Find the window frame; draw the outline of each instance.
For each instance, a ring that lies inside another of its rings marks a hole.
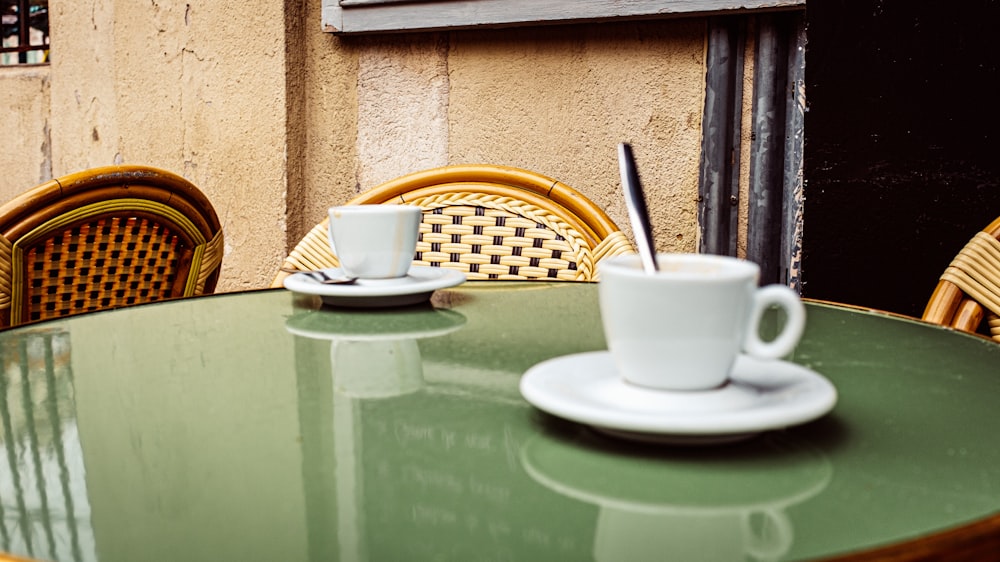
[[[800,9],[805,8],[805,0],[536,0],[322,0],[322,27],[324,31],[341,35],[353,34],[516,26],[523,25],[608,21],[628,19],[645,19],[695,15]]]
[[[0,59],[0,66],[11,66],[44,63],[48,60],[49,43],[48,22],[48,2],[31,2],[31,0],[11,0],[5,3],[16,9],[16,17],[6,13],[0,14],[5,20],[9,17],[14,18],[9,22],[4,22],[4,29],[9,24],[18,25],[17,40],[17,45],[9,46],[0,45],[0,58],[5,59],[12,54],[17,54],[17,62],[11,63],[5,63]],[[31,33],[33,29],[42,32],[42,43],[31,43]],[[41,61],[29,61],[29,53],[41,53],[32,58],[41,58]],[[44,23],[44,28],[37,27],[32,25],[36,19]],[[32,5],[36,5],[40,8],[33,14]]]

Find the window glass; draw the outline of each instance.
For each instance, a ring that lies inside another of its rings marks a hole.
[[[33,64],[47,62],[49,54],[48,0],[0,0],[0,35],[2,35],[2,46],[0,46],[0,64],[6,65],[19,64]]]

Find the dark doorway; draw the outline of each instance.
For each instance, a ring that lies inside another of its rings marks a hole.
[[[902,0],[808,0],[806,70],[808,109],[805,122],[804,179],[803,296],[860,305],[919,317],[943,269],[970,237],[1000,215],[998,111],[996,22],[1000,21],[1000,0],[973,0],[949,3]]]

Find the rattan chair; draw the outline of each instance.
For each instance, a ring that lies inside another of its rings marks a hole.
[[[530,279],[588,281],[597,280],[597,262],[609,256],[635,252],[630,241],[601,209],[580,193],[554,179],[524,169],[492,165],[453,165],[412,173],[380,185],[351,200],[346,204],[407,204],[422,207],[423,216],[414,265],[450,268],[464,272],[469,279],[516,280]],[[331,252],[327,238],[328,219],[324,219],[303,238],[284,261],[282,269],[308,270],[339,266],[337,259]],[[271,285],[279,287],[288,273],[281,271]]]
[[[74,173],[41,184],[0,207],[0,327],[72,314],[213,292],[220,274],[224,237],[219,220],[207,197],[188,180],[167,171],[145,166],[106,166]]]
[[[926,307],[922,319],[967,332],[987,334],[1000,343],[1000,216],[981,232],[977,233],[957,255],[942,275]]]

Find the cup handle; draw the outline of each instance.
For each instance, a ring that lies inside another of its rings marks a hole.
[[[800,339],[805,327],[805,308],[796,292],[784,285],[768,285],[757,290],[754,295],[753,304],[743,348],[748,355],[764,359],[778,359],[792,352]],[[759,333],[759,326],[764,313],[770,306],[777,306],[785,311],[787,318],[782,330],[770,343],[762,340]]]
[[[766,508],[760,511],[744,513],[741,518],[741,524],[745,541],[745,552],[757,560],[776,560],[786,555],[794,540],[794,531],[789,517],[781,510],[777,508]],[[755,517],[761,519],[754,524]]]

